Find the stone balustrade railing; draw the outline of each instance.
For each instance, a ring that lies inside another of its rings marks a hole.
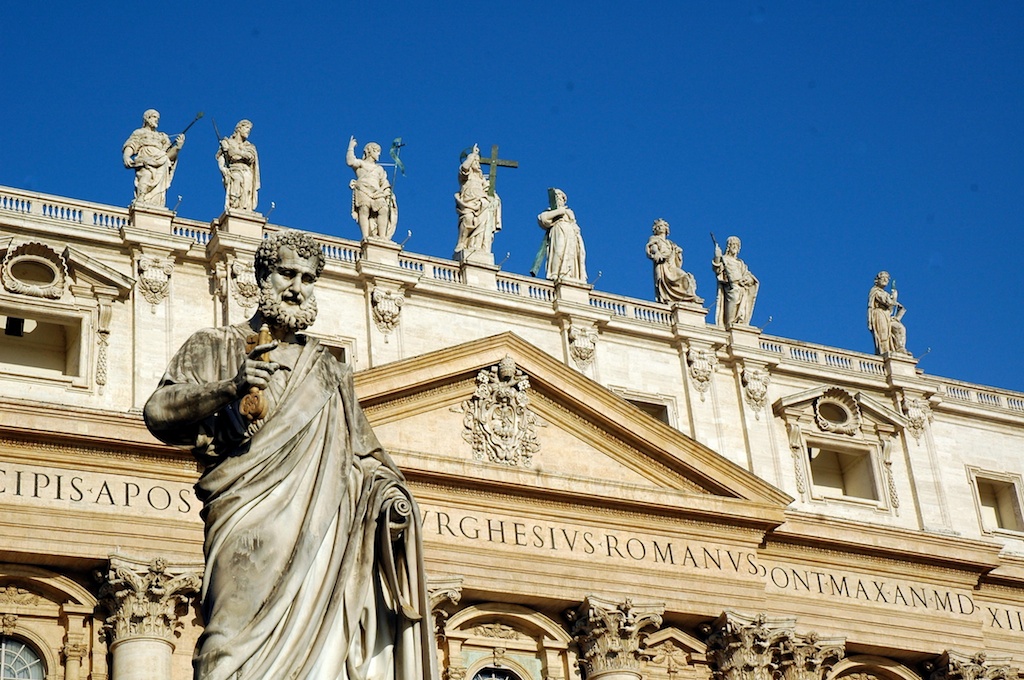
[[[60,223],[71,223],[81,225],[117,229],[128,224],[129,220],[128,209],[76,200],[5,187],[0,187],[0,211],[9,211]]]
[[[130,225],[128,208],[104,205],[0,186],[0,210],[56,223],[67,223],[113,229]],[[878,356],[763,335],[759,339],[760,349],[779,355],[781,365],[815,365],[830,370],[878,378],[886,377],[885,363]],[[1024,393],[998,389],[938,377],[938,394],[949,402],[969,404],[1002,411],[1024,414]],[[588,299],[591,306],[611,313],[614,318],[656,328],[672,326],[672,310],[666,305],[592,290]],[[556,294],[553,282],[506,272],[497,272],[494,292],[543,303],[554,302]],[[424,278],[451,284],[465,285],[459,263],[452,260],[402,252],[399,258],[399,267],[421,274]],[[327,259],[353,265],[361,258],[360,243],[347,239],[317,235]],[[212,231],[208,223],[175,217],[172,223],[172,234],[191,238],[199,245],[208,244]],[[284,228],[276,225],[267,225],[267,232]]]

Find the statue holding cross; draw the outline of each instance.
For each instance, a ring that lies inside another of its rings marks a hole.
[[[498,145],[492,146],[491,158],[481,158],[478,147],[475,143],[461,163],[459,170],[460,191],[454,195],[459,222],[458,240],[455,249],[456,257],[464,261],[468,259],[487,260],[493,263],[492,246],[494,234],[501,229],[501,202],[495,190],[498,166],[517,167],[517,162],[497,158]],[[481,167],[484,163],[490,166],[489,176],[485,177]]]

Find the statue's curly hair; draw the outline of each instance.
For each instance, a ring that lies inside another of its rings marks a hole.
[[[324,268],[324,256],[320,246],[310,234],[295,230],[286,230],[275,233],[263,240],[256,252],[254,266],[257,280],[263,283],[280,261],[280,249],[286,246],[292,248],[300,257],[307,258],[317,257],[316,277],[319,278]]]

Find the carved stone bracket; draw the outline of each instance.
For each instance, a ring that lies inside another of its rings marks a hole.
[[[760,413],[766,407],[768,386],[770,382],[770,376],[767,369],[754,367],[744,367],[741,375],[741,379],[744,389],[744,394],[747,404],[755,413],[756,418],[760,420]]]
[[[927,424],[933,420],[933,414],[928,400],[917,398],[904,398],[903,403],[903,411],[907,419],[907,428],[918,443],[924,432]]]
[[[717,355],[712,349],[700,349],[691,347],[687,353],[687,361],[689,368],[689,373],[694,385],[701,397],[701,401],[705,401],[707,393],[711,384],[711,380],[718,363]]]
[[[13,614],[4,614],[0,619],[0,631],[2,631],[4,635],[8,636],[12,635],[17,626],[18,616]]]
[[[256,278],[254,264],[237,259],[233,259],[229,269],[229,288],[232,296],[241,307],[248,309],[255,307],[259,301],[260,289]]]
[[[444,636],[446,623],[450,614],[449,607],[453,607],[460,602],[463,579],[463,576],[449,576],[438,578],[427,578],[427,588],[430,605],[434,618],[434,631],[436,636]]]
[[[572,622],[572,633],[579,650],[579,663],[585,680],[598,676],[613,675],[640,678],[640,661],[648,655],[641,649],[646,635],[644,628],[661,626],[664,603],[635,603],[629,598],[619,603],[589,595],[578,608],[566,614]]]
[[[593,328],[574,324],[569,327],[567,334],[569,345],[569,352],[578,368],[585,369],[592,363],[596,348],[598,334]]]
[[[156,558],[147,563],[118,556],[111,556],[105,582],[100,591],[101,598],[112,614],[106,619],[113,641],[120,641],[140,636],[171,640],[176,630],[184,625],[180,620],[193,596],[198,593],[201,585],[201,573],[172,567],[162,558]]]
[[[401,308],[406,300],[401,293],[376,286],[371,293],[371,299],[372,311],[375,324],[379,331],[386,336],[393,332],[399,324]]]
[[[138,269],[140,276],[138,283],[143,296],[151,305],[156,306],[169,296],[170,280],[174,267],[174,259],[167,257],[159,257],[144,255],[139,258]]]
[[[778,653],[778,665],[780,669],[782,680],[822,680],[835,664],[845,656],[845,638],[821,638],[814,632],[802,635],[794,633],[783,638],[780,643]]]
[[[477,374],[476,389],[472,397],[451,410],[464,413],[464,424],[463,439],[472,445],[474,458],[513,467],[521,466],[528,467],[532,464],[533,455],[541,449],[536,434],[536,426],[545,424],[529,409],[529,380],[525,373],[519,370],[511,356],[506,356],[498,364]]]
[[[1011,680],[1018,677],[1019,669],[1011,665],[1012,659],[1008,657],[990,657],[984,652],[979,652],[971,655],[947,649],[936,661],[924,664],[928,680]]]

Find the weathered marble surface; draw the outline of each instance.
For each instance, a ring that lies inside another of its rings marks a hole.
[[[718,281],[718,290],[716,308],[716,324],[723,325],[727,328],[737,325],[746,325],[750,324],[759,288],[759,281],[750,271],[742,259],[738,257],[741,245],[740,238],[731,235],[727,240],[727,246],[724,255],[716,242],[712,266]]]
[[[891,292],[886,290],[891,279],[888,271],[882,271],[876,276],[874,284],[868,295],[867,316],[867,325],[873,336],[876,354],[882,355],[889,353],[900,355],[909,355],[906,346],[906,330],[901,320],[906,311],[904,306],[897,301],[898,294],[894,283]]]
[[[482,171],[478,146],[474,144],[472,150],[460,166],[459,173],[460,191],[455,194],[456,211],[458,215],[458,239],[455,249],[455,253],[460,253],[465,257],[472,253],[478,252],[491,253],[494,234],[502,228],[501,215],[501,201],[497,194],[490,195],[488,182]]]
[[[567,198],[565,192],[554,188],[554,207],[538,214],[538,225],[547,232],[546,239],[546,278],[555,281],[567,281],[581,283],[586,283],[585,247],[580,228],[573,210],[567,207]]]
[[[166,133],[157,131],[160,115],[158,111],[150,109],[143,113],[143,126],[135,130],[124,143],[122,151],[124,164],[126,168],[135,170],[135,192],[133,205],[166,208],[166,192],[172,181],[176,166],[179,152],[185,141],[185,134],[178,135],[172,145]]]
[[[654,264],[654,280],[656,300],[663,303],[680,302],[689,302],[702,303],[703,299],[696,295],[696,281],[693,275],[683,270],[683,251],[677,244],[668,239],[669,225],[667,221],[659,219],[654,222],[651,235],[646,246],[647,254]]]
[[[248,140],[253,126],[250,120],[244,119],[236,124],[233,134],[221,140],[216,156],[225,187],[225,210],[255,211],[258,203],[258,193],[260,186],[260,173],[258,155],[255,145]]]
[[[386,171],[378,162],[381,152],[381,146],[374,141],[365,145],[361,160],[355,156],[356,139],[351,136],[346,153],[346,162],[353,170],[356,176],[349,185],[353,192],[352,205],[352,217],[359,225],[363,240],[370,238],[391,239],[396,231],[398,215],[397,204]]]

